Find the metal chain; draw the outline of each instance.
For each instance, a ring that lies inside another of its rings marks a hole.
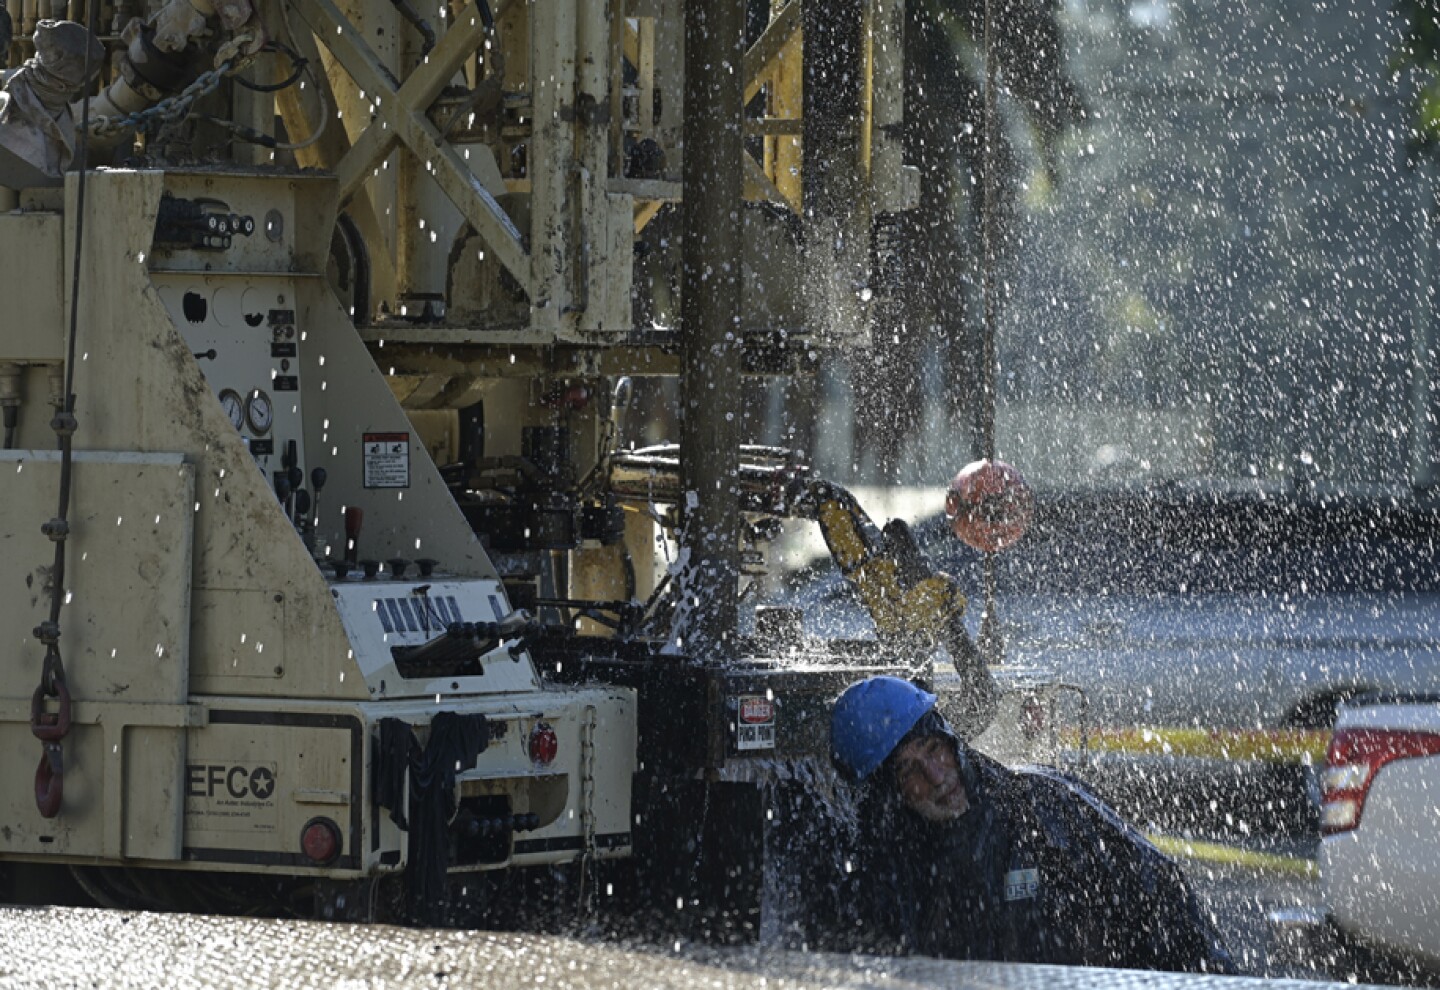
[[[224,77],[234,71],[237,60],[231,59],[202,74],[179,94],[161,100],[153,106],[119,117],[96,116],[90,123],[90,134],[96,137],[109,137],[132,128],[148,133],[152,125],[172,123],[182,119],[189,114],[194,103],[213,92]]]
[[[44,819],[54,819],[63,806],[64,762],[63,742],[72,724],[72,701],[60,648],[60,617],[66,594],[66,544],[70,532],[69,517],[73,464],[73,437],[78,428],[74,387],[80,301],[84,298],[80,292],[86,212],[86,187],[90,98],[88,86],[83,97],[76,158],[83,164],[76,181],[74,245],[69,323],[66,338],[61,400],[50,424],[57,436],[61,456],[57,514],[40,528],[54,545],[48,618],[35,628],[34,636],[47,647],[39,683],[31,697],[30,731],[42,746],[42,755],[34,776],[34,793],[37,809]],[[87,15],[89,33],[96,37],[99,3],[90,3]],[[86,48],[82,78],[91,79],[94,70],[93,45]],[[49,699],[55,700],[55,711],[49,711]]]
[[[591,705],[586,707],[581,730],[582,749],[581,784],[581,822],[583,835],[580,868],[579,908],[584,913],[588,913],[594,909],[594,890],[586,883],[595,851],[595,832],[596,828],[594,767],[595,763],[595,736],[597,717],[597,708]]]

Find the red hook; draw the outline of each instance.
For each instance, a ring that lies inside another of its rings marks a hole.
[[[45,743],[45,751],[35,773],[35,795],[37,807],[42,817],[49,819],[57,816],[61,807],[63,794],[63,760],[60,743]]]
[[[71,728],[71,697],[65,677],[62,672],[50,680],[57,702],[57,710],[53,713],[45,711],[45,699],[49,693],[43,680],[32,696],[31,717],[31,733],[42,742],[44,752],[35,774],[35,796],[38,809],[43,818],[53,818],[59,813],[63,794],[63,753],[61,741]]]

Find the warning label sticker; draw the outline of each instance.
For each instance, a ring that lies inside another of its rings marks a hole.
[[[275,764],[188,764],[186,770],[185,811],[187,828],[234,831],[273,831],[277,824],[277,805],[275,798],[277,777]]]
[[[736,699],[736,719],[735,726],[737,750],[762,750],[775,748],[776,715],[774,702],[764,696],[741,696]]]
[[[409,488],[410,480],[409,433],[363,433],[363,484],[365,488]]]

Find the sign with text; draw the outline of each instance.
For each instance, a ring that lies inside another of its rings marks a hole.
[[[273,831],[277,824],[277,806],[276,797],[277,767],[273,764],[234,763],[191,764],[186,766],[185,805],[186,825],[190,828],[227,831]]]
[[[363,452],[363,483],[365,488],[409,488],[410,482],[409,433],[366,433],[362,434]]]
[[[736,697],[735,744],[738,751],[775,749],[776,707],[774,701],[762,695]]]

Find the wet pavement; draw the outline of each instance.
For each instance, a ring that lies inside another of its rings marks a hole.
[[[147,990],[154,987],[301,988],[336,990],[402,987],[601,988],[901,988],[938,986],[1001,990],[1117,988],[1318,988],[1317,983],[1226,977],[817,954],[752,947],[723,949],[678,943],[667,945],[622,944],[553,936],[108,911],[97,909],[0,907],[0,987]]]
[[[1367,984],[1440,985],[1440,976],[1406,969],[1345,943],[1328,925],[1296,922],[1322,917],[1313,832],[1273,817],[1258,817],[1242,832],[1228,827],[1224,815],[1210,822],[1188,814],[1179,821],[1189,828],[1168,830],[1155,801],[1117,796],[1132,818],[1182,863],[1242,969],[1257,979],[852,956],[785,950],[775,943],[731,949],[685,942],[490,932],[52,907],[0,907],[0,989],[203,987],[238,988],[538,987],[621,988],[875,987],[1074,988],[1309,987]]]

